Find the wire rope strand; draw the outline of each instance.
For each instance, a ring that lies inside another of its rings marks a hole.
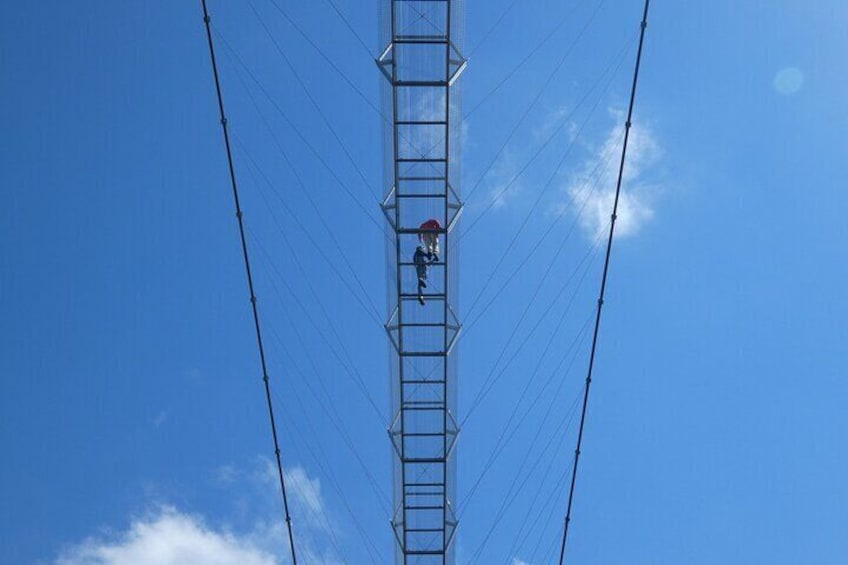
[[[619,201],[621,189],[628,142],[631,126],[637,86],[645,35],[650,0],[645,0],[642,19],[640,26],[640,36],[633,76],[627,118],[625,124],[625,135],[623,143],[610,224],[603,271],[601,281],[591,348],[585,384],[581,414],[575,451],[560,553],[559,564],[563,565],[571,515],[580,454],[585,424],[588,402],[597,347],[602,308],[605,294]]]
[[[293,565],[297,565],[297,560],[284,474],[281,461],[281,453],[273,407],[272,396],[263,343],[257,303],[254,287],[245,233],[242,209],[241,208],[225,112],[210,23],[211,19],[209,15],[206,0],[201,0],[213,74],[228,164],[229,173],[238,223],[242,251],[249,290],[255,330],[262,371],[270,424],[273,440],[277,471],[279,479],[286,524],[289,541],[289,547]]]
[[[374,218],[338,174],[327,162],[320,151],[305,136],[284,111],[268,90],[245,63],[238,53],[221,34],[216,33],[233,59],[256,85],[274,109],[319,162],[360,209],[375,227],[383,234],[384,225]]]
[[[371,50],[363,39],[337,6],[333,0],[326,0],[347,28],[352,34],[363,48],[369,58],[374,58]]]
[[[484,34],[481,40],[479,40],[475,46],[468,51],[467,57],[470,59],[487,40],[514,7],[515,7],[519,0],[512,0],[512,1],[491,26]]]
[[[247,0],[248,5],[268,37],[298,83],[323,122],[351,164],[363,183],[371,192],[376,202],[380,203],[380,198],[376,189],[368,180],[327,116],[318,103],[284,50],[271,31],[251,0]],[[290,20],[277,3],[271,0],[271,5]]]

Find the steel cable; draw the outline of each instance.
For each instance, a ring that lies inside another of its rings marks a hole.
[[[283,469],[276,422],[274,414],[270,384],[263,343],[257,301],[255,293],[245,233],[244,221],[239,199],[238,188],[232,155],[226,118],[210,23],[211,19],[208,12],[206,0],[201,0],[218,104],[228,164],[229,173],[238,223],[242,252],[250,296],[254,325],[259,353],[269,418],[274,448],[276,463],[289,542],[289,547],[293,565],[297,565],[297,560]]]
[[[564,562],[567,539],[571,517],[579,460],[581,449],[592,377],[597,348],[601,316],[609,270],[610,261],[624,170],[627,148],[631,126],[640,66],[646,28],[649,5],[650,0],[645,0],[643,13],[640,29],[640,37],[637,52],[625,129],[625,135],[621,155],[612,210],[603,271],[601,281],[592,342],[585,384],[584,393],[573,466],[559,560],[560,565]]]

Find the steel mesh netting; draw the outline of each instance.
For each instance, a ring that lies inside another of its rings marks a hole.
[[[391,81],[381,77],[383,124],[384,201],[388,225],[399,231],[387,246],[387,295],[389,336],[394,340],[390,350],[392,429],[402,430],[406,467],[394,454],[393,493],[395,509],[404,504],[403,482],[444,483],[445,495],[439,495],[441,502],[424,494],[417,499],[419,505],[437,507],[432,511],[402,512],[403,536],[408,555],[397,545],[397,563],[426,565],[453,562],[453,549],[446,555],[410,555],[418,551],[433,551],[444,547],[449,536],[443,525],[449,517],[438,505],[454,498],[456,487],[456,458],[448,458],[448,463],[416,463],[409,460],[443,459],[451,440],[444,431],[454,426],[446,420],[456,417],[457,358],[455,348],[445,354],[456,331],[447,328],[458,324],[458,275],[459,255],[457,229],[441,236],[441,259],[429,267],[426,304],[400,299],[400,293],[414,297],[418,277],[411,259],[419,242],[418,225],[432,217],[446,228],[457,212],[460,197],[461,115],[461,80],[447,87],[446,80],[459,68],[464,44],[464,2],[445,0],[385,0],[380,3],[379,39],[384,73],[391,74]],[[452,416],[446,416],[445,410],[401,410],[402,405],[445,405]],[[402,383],[401,379],[418,381],[413,384]],[[399,356],[396,346],[406,353]],[[449,33],[450,45],[444,42]]]

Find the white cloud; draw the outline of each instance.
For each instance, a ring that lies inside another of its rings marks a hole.
[[[485,181],[488,188],[488,196],[485,200],[487,206],[491,203],[496,210],[502,208],[520,194],[522,190],[522,184],[518,179],[519,165],[513,152],[507,149],[486,174]]]
[[[529,565],[529,563],[518,558],[513,558],[512,563],[512,565]]]
[[[230,532],[208,528],[200,517],[181,513],[172,507],[164,507],[157,514],[133,521],[128,530],[110,539],[90,538],[73,548],[62,553],[54,564],[59,565],[188,565],[195,564],[218,565],[275,565],[279,563],[272,555],[254,544],[249,539],[239,538]]]
[[[791,95],[797,93],[803,85],[804,81],[804,76],[801,70],[795,67],[787,67],[778,71],[775,76],[773,82],[774,87],[777,92],[784,95]]]
[[[163,411],[161,411],[153,420],[154,427],[158,428],[166,421],[168,416],[167,412]]]
[[[576,141],[579,130],[578,123],[568,117],[575,112],[575,108],[571,108],[565,105],[561,105],[548,113],[541,122],[540,124],[533,128],[532,133],[535,140],[540,143],[544,142],[560,128],[565,127],[568,134],[568,139],[570,143]],[[564,120],[568,120],[566,124],[560,123]]]
[[[310,479],[303,467],[294,467],[282,470],[286,483],[286,490],[293,503],[307,512],[309,516],[320,518],[325,512],[324,503],[321,493],[321,481],[317,479]],[[262,468],[258,477],[261,482],[269,488],[279,489],[280,479],[276,463],[265,457],[259,457]]]
[[[226,485],[231,484],[235,481],[238,474],[238,469],[232,463],[218,467],[214,472],[214,478],[216,482],[222,485]]]
[[[252,508],[252,515],[266,514],[267,519],[255,519],[246,531],[236,531],[226,526],[212,527],[202,516],[182,511],[171,505],[161,505],[142,517],[133,519],[124,532],[109,530],[104,534],[90,537],[62,551],[52,564],[60,565],[286,565],[290,563],[287,528],[280,515],[280,506],[276,499],[262,512]],[[299,561],[319,565],[338,565],[337,551],[332,548],[330,538],[337,538],[342,534],[327,511],[318,478],[310,478],[303,467],[293,467],[285,473]],[[215,473],[215,479],[219,484],[258,487],[262,500],[278,497],[276,468],[268,459],[261,458],[255,471],[243,471],[232,465],[220,466]]]
[[[585,162],[577,174],[573,176],[566,188],[575,209],[580,211],[580,223],[586,234],[593,239],[607,232],[613,206],[620,162],[624,113],[617,111],[610,111],[617,123],[606,136],[604,141]],[[659,183],[648,180],[648,173],[662,155],[662,150],[652,131],[645,125],[634,122],[630,131],[616,223],[616,236],[620,238],[635,235],[654,215],[653,202],[662,188]]]

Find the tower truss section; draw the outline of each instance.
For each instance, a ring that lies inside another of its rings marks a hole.
[[[458,222],[463,208],[460,196],[461,76],[466,66],[464,55],[464,0],[381,0],[381,53],[377,60],[383,79],[385,194],[381,205],[391,234],[387,248],[388,278],[388,316],[386,327],[390,343],[391,421],[388,428],[393,452],[393,509],[392,526],[397,543],[395,563],[405,565],[453,565],[457,521],[454,509],[456,482],[455,446],[459,432],[456,419],[457,345],[461,328],[458,313]],[[424,271],[426,287],[419,285]]]

